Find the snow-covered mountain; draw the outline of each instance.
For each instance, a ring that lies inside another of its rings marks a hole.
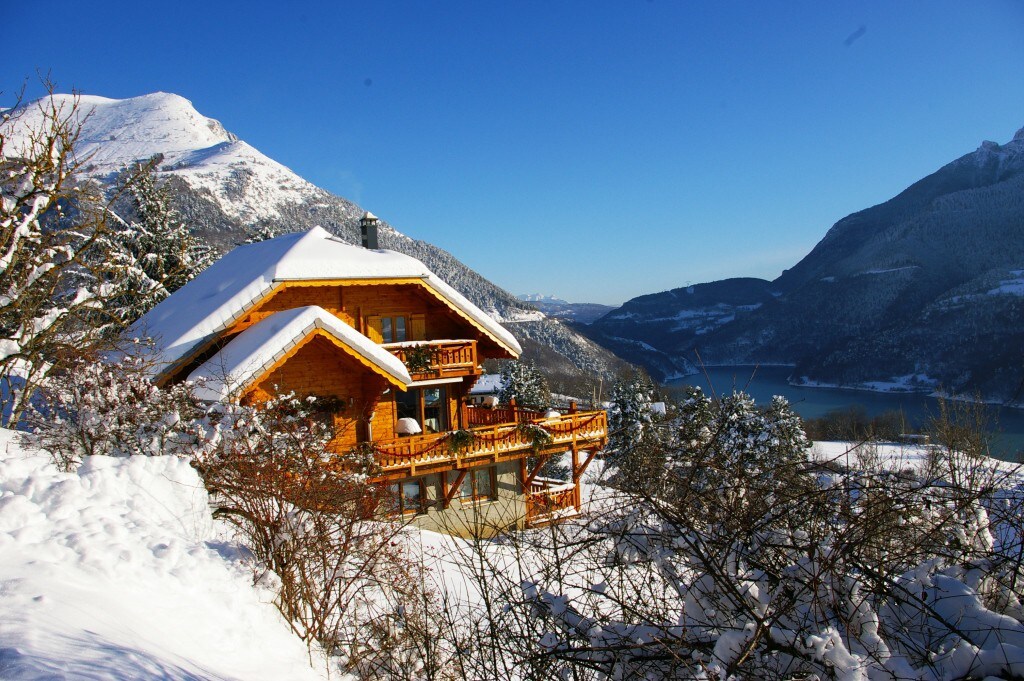
[[[787,363],[795,365],[792,381],[857,387],[890,384],[918,390],[979,393],[989,399],[1020,403],[1024,400],[1024,284],[1024,129],[1006,144],[985,142],[976,150],[950,163],[884,203],[853,214],[837,222],[807,256],[772,282],[754,279],[733,279],[681,288],[632,299],[585,330],[625,357],[665,375],[664,359],[691,360],[698,354],[709,364]]]
[[[122,100],[86,95],[78,97],[77,116],[82,128],[75,152],[85,174],[108,185],[120,170],[132,163],[158,157],[157,171],[174,193],[174,204],[193,231],[223,251],[243,241],[250,230],[267,226],[283,232],[303,230],[319,225],[352,243],[359,243],[358,221],[364,209],[309,182],[233,135],[218,121],[201,115],[185,97],[160,92]],[[416,257],[494,318],[509,326],[523,345],[528,358],[533,357],[559,374],[553,382],[584,379],[588,375],[613,376],[625,364],[606,350],[500,288],[429,242],[411,238],[382,222],[380,232],[381,246]],[[28,105],[20,120],[23,131],[41,120],[38,102]],[[53,95],[53,104],[70,113],[77,99],[73,95]],[[11,138],[15,147],[25,139]]]
[[[228,132],[219,121],[200,115],[188,100],[174,94],[159,92],[123,100],[94,96],[53,95],[53,103],[67,112],[73,111],[77,100],[76,118],[81,125],[81,132],[75,147],[76,158],[84,164],[83,170],[92,177],[108,181],[129,163],[161,156],[160,173],[167,178],[181,178],[194,190],[208,195],[227,216],[243,221],[282,218],[282,205],[312,201],[322,192],[315,186]],[[40,123],[41,113],[37,106],[29,105],[20,131],[28,130]]]

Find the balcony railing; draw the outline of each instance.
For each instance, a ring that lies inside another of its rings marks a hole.
[[[580,504],[580,490],[578,484],[553,479],[537,477],[531,484],[526,496],[526,524],[533,526],[542,525],[573,516],[578,512]]]
[[[478,373],[477,344],[476,340],[435,340],[431,341],[408,341],[382,345],[406,365],[412,378],[416,381],[472,375]]]
[[[573,447],[585,450],[602,449],[607,441],[607,419],[605,411],[587,411],[536,417],[539,412],[527,412],[528,416],[515,415],[517,419],[499,423],[471,426],[469,430],[411,436],[377,441],[373,443],[384,478],[395,479],[419,474],[518,459],[533,453],[542,454],[568,450]],[[478,423],[479,416],[469,416],[469,423]],[[478,408],[467,408],[470,414],[477,412]]]

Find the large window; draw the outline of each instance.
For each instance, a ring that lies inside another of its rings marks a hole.
[[[447,396],[445,387],[435,387],[413,388],[404,392],[398,391],[395,396],[397,418],[413,418],[419,423],[424,433],[444,432],[449,430],[449,425],[447,403]]]
[[[464,501],[487,500],[496,498],[496,470],[494,466],[469,470],[464,477],[456,496]],[[447,473],[449,486],[455,484],[459,475],[459,471],[451,471]]]

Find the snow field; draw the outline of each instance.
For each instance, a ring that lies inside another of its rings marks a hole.
[[[251,572],[239,547],[229,541],[211,517],[207,495],[195,471],[184,460],[168,457],[90,458],[74,473],[59,472],[46,456],[20,447],[12,431],[0,431],[0,679],[39,680],[87,679],[254,680],[317,679],[304,644],[295,637],[271,603],[272,593],[253,588]]]

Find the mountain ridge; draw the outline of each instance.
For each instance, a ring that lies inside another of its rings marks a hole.
[[[636,297],[582,331],[664,378],[663,359],[694,362],[698,355],[708,364],[793,364],[793,382],[867,388],[880,384],[898,384],[909,390],[980,393],[983,398],[1019,404],[1021,399],[1024,333],[1017,320],[1024,319],[1024,291],[1017,283],[1024,266],[1024,133],[1022,129],[1005,145],[987,142],[916,182],[887,201],[846,216],[834,224],[809,254],[774,280],[730,279]],[[647,353],[640,344],[626,347],[626,341],[650,345],[657,353]]]

